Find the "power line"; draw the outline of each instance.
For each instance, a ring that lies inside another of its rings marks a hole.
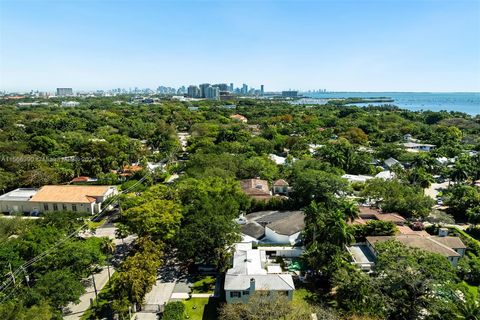
[[[79,233],[83,229],[89,224],[85,223],[84,224],[64,238],[55,244],[50,248],[33,258],[23,264],[16,269],[14,273],[10,272],[12,277],[5,281],[0,288],[1,293],[8,289],[12,283],[15,285],[15,277],[18,277],[21,273],[26,268],[41,260],[54,251],[57,247],[61,245]],[[106,209],[123,194],[130,191],[145,180],[150,173],[148,172],[138,181],[128,188],[113,196],[106,200],[109,201],[99,213],[90,218],[90,222],[103,214]]]

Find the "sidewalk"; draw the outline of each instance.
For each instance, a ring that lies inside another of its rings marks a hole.
[[[86,293],[81,296],[79,304],[70,303],[67,307],[71,312],[67,314],[62,317],[66,320],[75,320],[80,319],[83,314],[90,306],[90,299],[95,300],[95,292],[94,288],[92,283],[92,285],[86,288]],[[99,273],[94,274],[95,281],[98,294],[103,287],[107,284],[108,280],[108,271],[106,267]],[[113,275],[114,269],[110,266],[110,274]]]
[[[173,299],[188,299],[190,298],[190,294],[188,293],[173,293],[170,298]],[[191,294],[191,298],[207,298],[214,297],[214,294],[204,293],[206,294],[197,294],[193,293],[195,294]]]

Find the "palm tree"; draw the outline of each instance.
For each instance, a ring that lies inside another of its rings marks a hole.
[[[457,183],[465,180],[469,177],[468,176],[467,168],[461,164],[457,163],[456,163],[453,169],[450,173],[450,179]]]
[[[335,210],[327,215],[325,222],[324,234],[327,241],[333,244],[340,246],[351,244],[354,240],[354,236],[350,231],[346,222],[344,213],[340,210]]]
[[[342,210],[344,214],[348,221],[352,221],[358,218],[359,216],[359,209],[357,205],[354,202],[350,201],[346,201],[341,205],[343,206]]]
[[[110,280],[110,264],[116,249],[116,246],[114,242],[111,238],[107,237],[102,237],[101,249],[107,256],[107,268],[109,280]]]
[[[332,208],[328,210],[323,206],[316,203],[317,202],[312,202],[306,210],[306,217],[305,222],[309,229],[312,242],[313,244],[317,241],[330,243],[339,246],[343,246],[354,241],[354,238],[348,227],[345,214],[341,208]],[[354,208],[350,209],[355,212]]]
[[[102,239],[101,248],[104,253],[108,255],[113,255],[115,251],[116,246],[114,242],[111,238],[106,237],[102,237]]]

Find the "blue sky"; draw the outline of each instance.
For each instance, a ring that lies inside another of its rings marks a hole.
[[[445,0],[413,1],[406,0],[362,1],[232,1],[62,0],[0,0],[0,90],[20,90],[31,89],[52,90],[57,87],[72,87],[78,90],[138,87],[176,86],[203,83],[233,82],[237,86],[246,83],[255,87],[264,84],[266,90],[326,88],[330,90],[363,91],[480,91],[480,1]]]

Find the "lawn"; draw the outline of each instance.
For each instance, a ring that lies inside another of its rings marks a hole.
[[[195,281],[192,285],[192,293],[214,293],[216,278],[212,276],[200,276],[202,277],[194,278],[194,282]]]
[[[183,302],[186,308],[185,311],[188,319],[195,320],[211,320],[218,319],[217,313],[217,309],[219,305],[219,300],[215,298],[191,298],[193,299],[184,300]]]
[[[301,307],[302,309],[306,309],[310,306],[310,302],[309,301],[315,300],[315,296],[312,292],[305,288],[297,288],[294,292],[293,296],[292,303],[295,306]]]
[[[106,217],[102,219],[101,220],[96,222],[89,220],[86,222],[89,229],[96,229],[101,226],[105,223],[107,218]]]
[[[464,281],[462,283],[466,285],[468,287],[470,294],[471,292],[474,297],[477,297],[479,293],[479,287],[470,285]]]

